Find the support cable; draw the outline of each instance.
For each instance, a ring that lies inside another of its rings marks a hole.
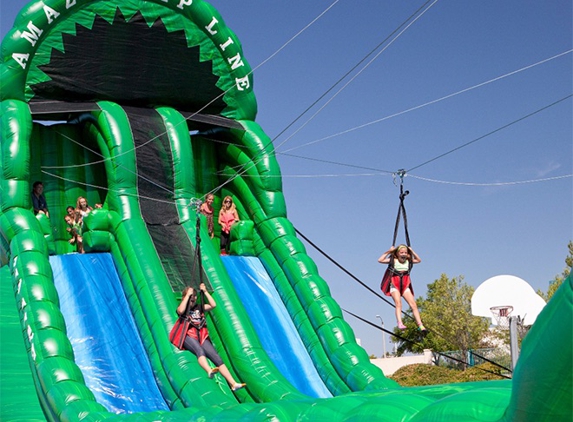
[[[452,153],[472,144],[489,136],[509,127],[526,119],[541,112],[562,102],[572,97],[573,94],[570,94],[554,102],[532,112],[515,120],[500,127],[481,136],[448,151],[433,158],[411,168],[406,171],[410,172],[446,156]]]
[[[301,148],[308,146],[361,129],[368,126],[405,114],[442,101],[483,86],[532,68],[573,52],[573,50],[570,49],[566,51],[524,67],[486,81],[441,97],[427,102],[375,120],[332,134],[322,138],[299,145],[283,151],[282,154]]]

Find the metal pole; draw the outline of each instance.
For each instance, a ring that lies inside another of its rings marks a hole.
[[[512,364],[512,370],[514,370],[516,366],[519,354],[518,344],[517,321],[517,317],[511,316],[509,318],[510,347],[511,358]]]
[[[383,358],[386,358],[386,348],[385,333],[386,332],[382,331],[383,349]],[[382,328],[384,331],[384,323],[382,318],[380,315],[376,315],[377,318],[380,319]]]

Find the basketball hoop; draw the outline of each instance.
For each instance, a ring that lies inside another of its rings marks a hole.
[[[509,328],[509,316],[513,310],[513,306],[507,305],[500,306],[496,306],[490,307],[490,311],[497,322],[498,327],[505,330]]]

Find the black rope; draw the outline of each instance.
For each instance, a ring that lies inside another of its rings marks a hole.
[[[200,219],[199,206],[197,206],[196,215],[196,255],[195,253],[196,262],[198,262],[199,274],[199,287],[203,282],[203,273],[202,262],[201,249],[200,226]],[[199,288],[200,296],[201,300],[200,301],[200,310],[202,316],[204,312],[205,295],[203,291]]]
[[[362,321],[363,322],[384,332],[406,342],[416,344],[415,342],[411,340],[396,334],[392,331],[387,330],[376,324],[347,310],[343,308],[341,308],[343,311]]]
[[[394,232],[392,245],[395,246],[398,234],[398,231],[401,218],[403,216],[404,221],[404,225],[406,245],[409,247],[411,246],[409,234],[408,230],[407,217],[404,201],[405,197],[409,194],[409,191],[404,191],[403,186],[403,178],[406,174],[405,170],[401,169],[395,174],[400,177],[400,194],[399,196],[400,202],[397,215]]]
[[[343,308],[342,309],[343,311],[360,320],[370,325],[399,339],[408,343],[413,344],[421,345],[421,343],[411,340],[396,334],[385,329]],[[441,352],[432,351],[432,352],[441,356],[455,361],[464,365],[470,366],[467,362],[461,360],[454,357]],[[511,379],[511,377],[482,368],[476,366],[475,368],[507,379]],[[479,357],[503,369],[505,369],[511,372],[508,368],[503,367],[495,362],[488,360],[474,353],[474,355]]]
[[[512,369],[506,367],[496,362],[490,360],[474,352],[472,352],[475,356],[494,365],[499,367],[500,368],[512,373]],[[428,333],[431,333],[430,332],[446,341],[446,342],[451,344],[449,339],[439,332],[433,329],[428,329]],[[469,365],[469,364],[464,362],[464,364]],[[448,355],[443,355],[446,356]]]
[[[386,299],[359,279],[347,270],[337,262],[308,238],[303,234],[295,227],[295,232],[299,235],[304,239],[324,256],[345,273],[372,293],[385,302],[390,305],[395,307],[395,305]]]

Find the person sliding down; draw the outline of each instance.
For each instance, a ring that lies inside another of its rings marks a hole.
[[[236,391],[243,388],[247,385],[236,381],[214,348],[209,338],[209,334],[207,330],[205,317],[204,313],[209,311],[216,307],[216,303],[207,290],[204,283],[200,283],[199,289],[207,300],[207,303],[201,306],[197,301],[197,292],[193,287],[189,286],[185,288],[182,294],[182,300],[177,308],[177,312],[179,319],[172,329],[169,337],[171,342],[180,349],[185,349],[190,351],[197,356],[199,365],[208,373],[209,378],[213,378],[214,375],[219,372],[227,381],[232,390]],[[207,361],[207,357],[214,363],[215,367],[212,370]]]
[[[397,247],[392,246],[387,252],[386,250],[377,261],[383,264],[389,264],[381,283],[381,290],[388,296],[392,296],[395,303],[395,310],[398,328],[402,330],[407,329],[402,320],[402,296],[411,308],[419,330],[426,333],[426,329],[421,320],[419,312],[414,296],[413,289],[410,278],[410,272],[413,265],[421,262],[420,257],[409,247],[405,245],[400,245]]]

